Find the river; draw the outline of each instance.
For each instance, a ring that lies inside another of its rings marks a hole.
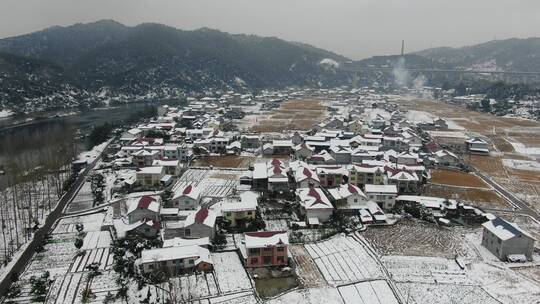
[[[107,122],[111,123],[123,121],[131,115],[140,111],[150,105],[157,106],[167,104],[177,104],[177,101],[162,101],[145,103],[139,102],[94,109],[82,112],[77,112],[73,110],[58,111],[35,114],[23,117],[9,117],[4,119],[0,119],[0,170],[5,170],[5,164],[9,162],[14,153],[13,147],[16,147],[16,154],[25,153],[32,155],[40,146],[49,144],[46,138],[55,138],[59,137],[68,130],[79,131],[84,134],[94,126],[101,125]],[[5,177],[0,175],[0,191],[5,185]],[[77,148],[81,150],[85,147],[84,142],[80,140],[77,143]]]

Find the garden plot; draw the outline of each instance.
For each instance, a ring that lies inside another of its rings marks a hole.
[[[110,247],[111,241],[111,236],[109,231],[90,231],[85,235],[83,243],[81,250],[89,250],[93,249],[98,248]]]
[[[206,298],[216,296],[220,294],[217,284],[217,280],[214,273],[197,273],[170,279],[169,281],[172,288],[172,292],[178,301],[195,301],[202,298]]]
[[[58,223],[54,230],[53,234],[64,233],[77,233],[76,226],[78,224],[83,224],[83,232],[100,231],[103,221],[105,217],[105,212],[101,212],[97,213],[79,216],[62,218]]]
[[[67,208],[66,212],[68,213],[75,212],[87,209],[93,207],[94,200],[91,189],[91,185],[90,181],[85,181],[83,185],[80,189],[75,197],[72,202],[70,202]]]
[[[201,195],[205,197],[219,198],[228,196],[232,194],[239,184],[239,179],[247,170],[236,170],[202,169],[192,169],[187,170],[178,181],[173,188],[173,191],[178,188],[183,188],[190,184],[201,189]]]
[[[265,303],[272,304],[290,304],[294,303],[313,304],[344,304],[344,303],[339,293],[337,288],[325,287],[318,288],[295,289],[278,297],[268,301]],[[352,302],[350,304],[355,304],[359,302]]]
[[[115,272],[111,270],[106,271],[99,275],[94,277],[91,281],[89,286],[92,291],[96,297],[91,302],[98,303],[103,303],[104,299],[109,292],[114,295],[117,291],[119,289],[116,283],[116,279],[120,276]]]
[[[317,287],[325,285],[325,281],[317,266],[314,261],[306,250],[303,245],[290,245],[289,250],[292,255],[295,265],[296,274],[298,275],[299,280],[304,287]]]
[[[90,250],[83,251],[82,255],[77,255],[75,259],[69,268],[69,272],[78,272],[87,271],[86,267],[93,263],[99,263],[99,270],[108,270],[112,268],[113,260],[113,254],[108,248],[98,248]]]
[[[414,219],[412,220],[403,220],[392,226],[378,227],[370,227],[362,234],[377,250],[386,255],[397,255],[428,256],[454,258],[456,255],[468,257],[475,257],[476,255],[473,249],[467,244],[463,242],[463,236],[473,230],[461,227],[443,228],[439,228],[434,224]]]
[[[81,296],[82,292],[86,287],[88,279],[87,275],[80,273],[75,273],[73,274],[68,274],[62,277],[58,277],[54,282],[51,287],[46,303],[55,303],[59,304],[68,303],[81,303]]]
[[[248,290],[253,290],[250,280],[243,266],[237,253],[235,252],[225,252],[221,253],[213,253],[212,257],[214,264],[215,277],[217,281],[217,288],[223,294]]]
[[[399,303],[391,288],[385,280],[375,280],[373,281],[369,281],[348,285],[338,287],[338,290],[345,304],[397,304]]]
[[[397,282],[404,282],[427,283],[435,284],[439,283],[465,285],[474,285],[474,282],[466,276],[466,272],[459,267],[457,263],[453,260],[443,258],[431,257],[394,256],[383,256],[382,261],[388,271],[392,275],[392,279]]]
[[[331,284],[340,284],[356,282],[362,280],[382,278],[383,274],[381,267],[375,259],[366,249],[366,248],[352,237],[340,235],[324,241],[305,245],[306,249],[314,260],[327,282]]]
[[[409,299],[409,303],[426,304],[453,303],[475,303],[490,304],[501,303],[492,297],[479,286],[457,285],[445,284],[413,283],[397,283],[397,285],[403,295]]]

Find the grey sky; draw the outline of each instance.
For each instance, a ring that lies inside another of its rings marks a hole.
[[[39,30],[52,25],[69,25],[79,22],[90,22],[102,19],[113,19],[127,25],[134,25],[145,22],[158,22],[186,30],[207,27],[234,33],[246,33],[278,37],[288,40],[300,41],[333,51],[354,59],[366,58],[373,55],[394,54],[399,52],[402,38],[406,40],[406,52],[440,46],[460,46],[474,44],[490,40],[514,37],[526,38],[539,35],[540,23],[540,1],[536,0],[264,0],[58,0],[0,0],[0,38],[7,37]]]

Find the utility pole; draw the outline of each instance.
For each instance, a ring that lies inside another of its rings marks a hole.
[[[401,54],[402,58],[404,55],[404,50],[405,44],[404,40],[402,40],[401,50]]]

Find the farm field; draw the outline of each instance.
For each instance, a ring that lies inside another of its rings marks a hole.
[[[221,168],[248,168],[256,159],[255,157],[247,156],[227,155],[222,156],[202,156],[197,158],[193,164],[193,166],[198,166],[207,167],[211,166]]]
[[[320,122],[326,113],[326,108],[320,100],[308,99],[301,99],[299,100],[293,100],[282,102],[279,109],[274,110],[265,117],[260,117],[252,127],[250,131],[257,132],[282,132],[286,130],[308,130],[314,125]]]
[[[478,177],[472,174],[463,172],[449,170],[437,169],[433,169],[432,172],[432,177],[431,182],[437,184],[449,185],[456,186],[473,187],[480,188],[490,188],[487,184]]]
[[[239,179],[246,170],[236,169],[238,170],[208,169],[198,169],[190,168],[182,175],[173,187],[173,190],[179,188],[183,188],[190,184],[201,189],[201,195],[204,196],[216,198],[225,197],[233,193],[234,189],[238,187],[239,183]]]
[[[326,282],[320,272],[315,262],[304,247],[303,245],[290,245],[289,249],[291,253],[296,266],[296,272],[298,276],[300,282],[303,287],[318,287],[326,285]]]
[[[367,281],[345,286],[338,287],[338,290],[344,301],[344,303],[375,304],[395,304],[399,303],[396,297],[388,284],[385,280],[374,280],[372,281]]]
[[[173,278],[169,280],[169,287],[172,294],[176,295],[176,300],[183,302],[189,301],[191,303],[213,303],[223,296],[237,297],[245,300],[253,298],[253,288],[249,278],[236,252],[224,252],[220,253],[212,253],[215,268],[213,272],[205,273],[196,273]]]
[[[381,278],[384,276],[382,269],[376,260],[366,248],[359,242],[351,236],[344,236],[338,235],[327,240],[304,245],[307,251],[313,259],[327,282],[331,285],[336,285],[357,282],[361,280],[365,280]]]
[[[470,248],[463,244],[463,235],[469,231],[464,228],[455,227],[449,228],[439,228],[434,224],[414,219],[412,220],[403,220],[392,226],[376,227],[369,227],[366,231],[361,233],[382,255],[428,256],[453,258],[457,254],[464,256],[470,256],[474,254]]]
[[[454,121],[464,128],[470,136],[482,135],[491,141],[496,151],[488,156],[468,155],[464,157],[465,161],[486,174],[496,179],[496,182],[511,191],[526,202],[539,213],[540,207],[537,202],[540,197],[540,175],[537,171],[525,170],[504,166],[503,159],[508,163],[513,160],[534,160],[540,156],[540,138],[536,135],[540,134],[540,124],[535,121],[516,118],[494,116],[489,114],[471,111],[466,108],[432,100],[402,100],[397,103],[404,109],[414,110],[421,108],[425,111],[437,116]],[[489,199],[486,193],[474,194],[480,199]],[[493,208],[497,208],[498,200],[492,197],[494,204]],[[506,203],[502,203],[500,207],[507,209]],[[487,208],[490,204],[479,204]]]
[[[464,188],[449,186],[432,186],[428,188],[427,186],[424,194],[428,196],[440,197],[459,200],[481,208],[506,209],[512,209],[512,206],[506,200],[493,190],[489,189]]]

